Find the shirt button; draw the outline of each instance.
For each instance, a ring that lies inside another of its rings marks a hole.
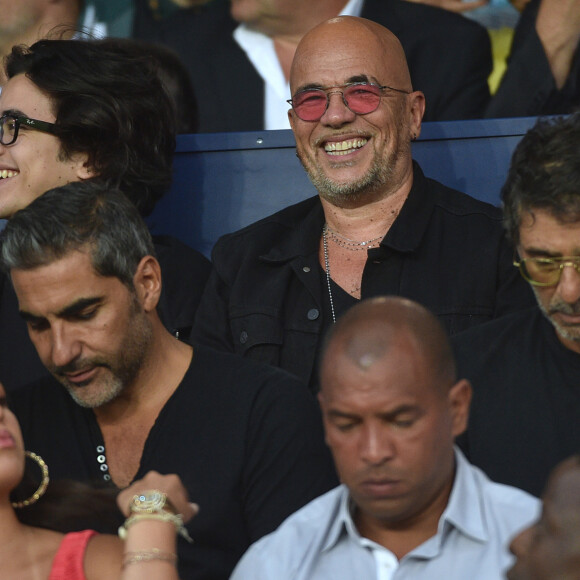
[[[318,309],[314,308],[312,309],[310,309],[307,314],[307,318],[310,320],[314,320],[318,319],[319,315],[319,313]]]
[[[301,269],[303,269],[303,272],[307,273],[311,271],[311,268],[309,266],[305,266]]]
[[[248,338],[248,334],[246,331],[242,331],[240,334],[240,338],[239,339],[241,344],[245,344],[247,342]]]

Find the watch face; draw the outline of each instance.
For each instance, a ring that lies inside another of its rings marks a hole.
[[[161,511],[166,504],[166,494],[156,490],[150,490],[134,496],[131,505],[131,512],[142,512],[151,513]]]

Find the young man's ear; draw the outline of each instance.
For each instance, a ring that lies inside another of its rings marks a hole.
[[[80,181],[93,178],[97,175],[94,169],[88,162],[88,156],[85,154],[78,154],[73,157],[72,161],[76,166],[76,175]]]

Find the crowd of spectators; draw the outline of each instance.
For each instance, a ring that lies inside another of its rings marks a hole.
[[[445,0],[73,0],[0,1],[0,218],[7,221],[0,240],[0,505],[3,521],[0,550],[12,548],[12,558],[0,558],[0,576],[78,580],[106,578],[201,579],[431,578],[539,580],[580,579],[580,397],[580,0],[531,0],[515,3]],[[170,186],[177,134],[291,128],[297,156],[318,194],[217,241],[210,261],[172,236],[152,237],[144,220]],[[499,209],[426,176],[411,153],[424,121],[535,116],[539,117],[515,149]],[[493,81],[492,31],[508,27],[512,39],[501,78]],[[41,474],[28,474],[27,457]],[[66,502],[65,517],[55,507]]]

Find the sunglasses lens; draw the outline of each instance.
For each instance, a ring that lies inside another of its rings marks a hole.
[[[379,104],[381,96],[380,88],[377,86],[369,84],[355,84],[346,88],[343,94],[350,110],[355,113],[360,114],[365,114],[376,110]]]
[[[357,83],[355,84],[346,86],[343,91],[340,91],[350,110],[357,114],[364,114],[369,113],[377,109],[381,96],[381,88],[375,85],[363,83]],[[292,99],[292,105],[299,118],[305,121],[318,121],[324,114],[327,107],[329,95],[323,89],[309,89],[299,93]]]
[[[324,91],[316,89],[306,90],[299,93],[293,98],[293,107],[299,118],[305,121],[314,121],[320,119],[326,110],[327,101],[327,97]]]
[[[541,258],[537,259],[526,259],[521,261],[521,267],[524,278],[533,283],[549,286],[557,284],[560,278],[561,270],[560,263],[554,260]]]

